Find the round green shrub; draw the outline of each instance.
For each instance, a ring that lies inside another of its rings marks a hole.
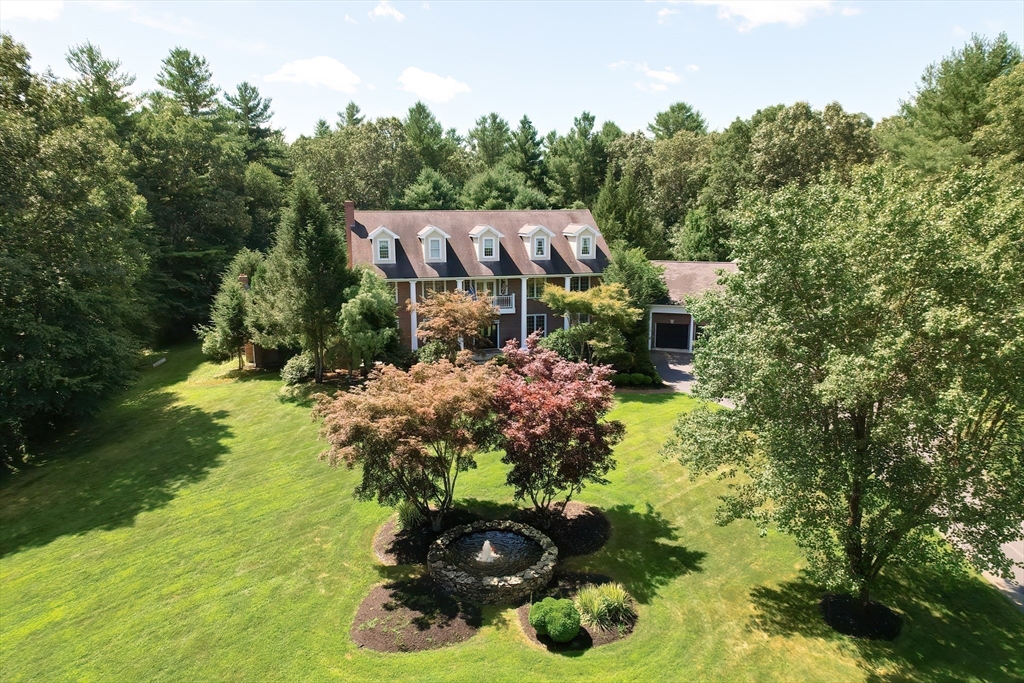
[[[553,641],[562,643],[571,641],[579,633],[581,621],[579,612],[571,600],[566,599],[556,601],[547,614],[546,621],[547,634]]]
[[[650,378],[642,373],[632,373],[631,376],[632,381],[635,386],[642,386],[650,383]]]
[[[554,598],[548,597],[541,601],[532,604],[529,613],[529,623],[536,631],[538,635],[547,635],[547,618],[550,611],[557,601]]]
[[[286,385],[296,385],[314,374],[315,370],[315,362],[310,354],[304,352],[292,357],[287,361],[282,369],[281,374],[282,379]]]

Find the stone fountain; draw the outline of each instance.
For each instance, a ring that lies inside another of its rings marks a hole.
[[[480,603],[515,603],[544,587],[550,581],[557,558],[557,549],[548,537],[531,527],[509,521],[477,522],[452,529],[435,540],[428,552],[428,572],[441,588],[452,595]]]

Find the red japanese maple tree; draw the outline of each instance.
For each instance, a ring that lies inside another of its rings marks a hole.
[[[612,405],[614,388],[607,378],[613,373],[609,367],[565,360],[556,353],[538,346],[540,335],[535,333],[527,341],[527,349],[520,349],[513,339],[503,349],[509,370],[499,380],[494,400],[497,423],[500,431],[499,442],[506,452],[502,461],[512,467],[507,477],[507,484],[513,487],[516,501],[529,498],[548,525],[555,514],[561,514],[568,502],[588,484],[606,484],[605,476],[615,465],[611,449],[623,436],[625,429],[621,422],[604,420]],[[564,496],[560,504],[555,501]]]

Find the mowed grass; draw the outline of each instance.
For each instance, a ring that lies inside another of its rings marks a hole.
[[[976,576],[950,576],[928,571],[890,572],[877,597],[905,615],[904,633],[893,643],[862,643],[833,634],[817,618],[818,590],[803,580],[801,555],[787,537],[760,538],[749,523],[715,526],[713,516],[721,484],[708,478],[690,482],[680,464],[658,455],[676,415],[694,405],[686,395],[623,394],[613,416],[628,424],[610,486],[589,488],[582,498],[605,509],[614,526],[610,543],[596,555],[567,561],[571,567],[608,574],[625,585],[639,602],[639,628],[625,641],[573,656],[552,654],[528,644],[511,609],[486,608],[484,628],[468,642],[437,651],[385,655],[357,648],[348,636],[356,608],[371,586],[404,570],[377,566],[371,552],[371,536],[392,512],[351,497],[358,472],[331,469],[315,459],[322,446],[307,405],[284,399],[276,375],[259,374],[237,379],[228,365],[204,364],[196,346],[167,351],[165,365],[144,371],[139,384],[82,430],[52,445],[39,464],[3,481],[0,493],[0,681],[316,681],[320,680],[513,681],[581,680],[646,681],[995,681],[1024,679],[1024,616]],[[497,511],[511,502],[498,454],[488,454],[460,482],[460,497],[478,507]]]

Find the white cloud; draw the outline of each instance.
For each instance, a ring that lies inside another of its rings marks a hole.
[[[397,80],[402,84],[404,90],[428,100],[441,103],[449,101],[457,94],[471,92],[470,87],[465,83],[456,80],[450,76],[442,77],[415,67],[407,67]]]
[[[858,7],[844,6],[840,11],[841,16],[848,17],[856,16],[861,14],[862,9]]]
[[[348,23],[357,24],[358,22],[348,14],[344,14],[344,21]]]
[[[311,59],[291,61],[285,64],[276,72],[264,77],[264,81],[275,82],[299,83],[316,87],[321,85],[341,92],[354,93],[361,79],[344,65],[331,57],[319,56]]]
[[[686,66],[686,71],[689,72],[693,73],[699,71],[699,69],[698,65],[694,64],[689,64],[687,65]]]
[[[36,0],[31,1],[21,0],[4,0],[0,5],[0,14],[5,20],[16,19],[25,19],[35,21],[53,21],[58,20],[62,12],[64,3],[60,1]]]
[[[718,8],[717,18],[739,24],[736,26],[740,32],[748,32],[761,25],[782,23],[792,26],[799,26],[807,22],[810,17],[817,13],[831,14],[835,8],[835,1],[829,0],[693,0],[694,4],[714,6]],[[851,16],[846,14],[844,9],[844,16]]]
[[[380,0],[379,4],[367,14],[371,19],[384,18],[391,18],[400,22],[405,19],[405,15],[389,4],[388,0]]]
[[[129,21],[145,26],[178,35],[197,37],[202,35],[199,24],[189,19],[164,12],[159,15],[152,15],[143,13],[136,4],[117,0],[99,0],[88,3],[106,12],[125,12]]]
[[[657,12],[658,24],[664,24],[668,22],[668,18],[672,15],[678,14],[680,10],[676,10],[667,8],[663,8]]]
[[[652,69],[645,63],[633,62],[625,60],[609,63],[608,68],[612,70],[618,70],[629,68],[644,75],[648,79],[635,82],[634,86],[638,89],[646,92],[667,90],[668,86],[680,83],[683,78],[669,66],[658,69]],[[699,70],[696,65],[691,64],[686,66],[686,71],[693,72]]]

